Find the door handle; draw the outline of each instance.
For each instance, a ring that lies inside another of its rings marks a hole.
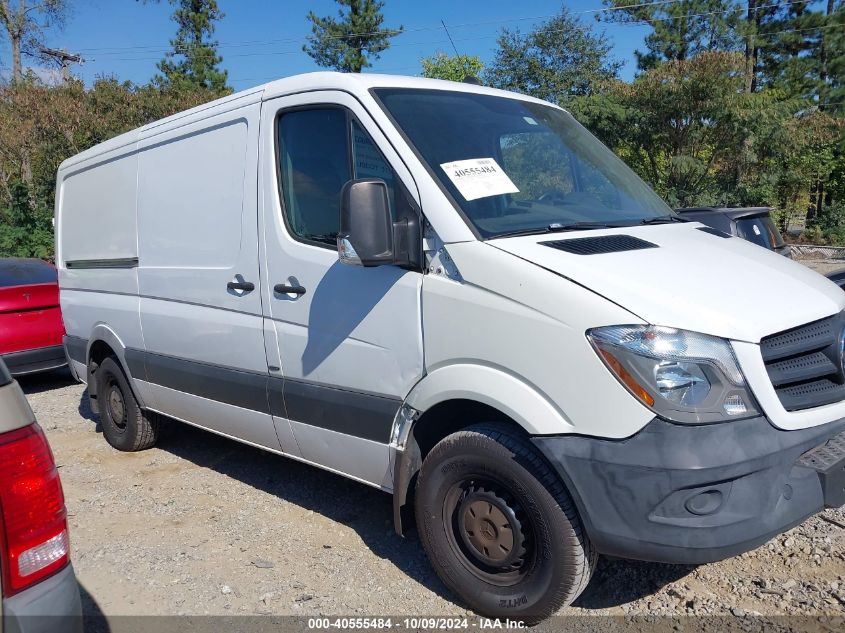
[[[227,283],[227,288],[231,290],[241,290],[246,292],[250,292],[254,290],[255,287],[253,282],[243,282],[231,281]]]
[[[280,294],[290,294],[303,295],[306,293],[306,289],[300,285],[290,286],[292,285],[279,284],[274,285],[274,292]]]

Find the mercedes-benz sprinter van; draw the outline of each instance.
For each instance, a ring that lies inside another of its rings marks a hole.
[[[448,587],[481,614],[537,621],[573,600],[587,585],[598,553],[654,561],[701,564],[748,551],[824,508],[845,503],[845,294],[823,277],[785,258],[674,214],[653,191],[563,109],[532,98],[473,85],[405,77],[319,73],[279,80],[161,120],[103,143],[64,162],[59,169],[56,218],[61,305],[67,330],[66,350],[73,373],[85,383],[109,444],[126,452],[152,447],[162,415],[353,478],[393,494],[395,524],[400,533],[414,519],[432,565]]]

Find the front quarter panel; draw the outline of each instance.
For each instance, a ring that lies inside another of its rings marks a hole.
[[[443,400],[458,397],[481,401],[510,415],[532,434],[574,433],[620,439],[636,433],[655,415],[635,399],[608,371],[588,342],[584,332],[593,327],[616,324],[637,324],[643,322],[622,308],[567,279],[479,241],[448,245],[447,250],[460,275],[460,281],[438,274],[426,275],[423,284],[423,317],[427,376],[408,397],[408,404],[423,411]]]

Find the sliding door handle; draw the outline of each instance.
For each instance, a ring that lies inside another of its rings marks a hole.
[[[274,289],[275,293],[282,294],[288,294],[303,295],[306,293],[306,289],[300,285],[295,285],[275,284]]]
[[[252,292],[255,288],[254,283],[250,282],[231,281],[227,283],[227,288],[231,290],[241,290],[247,292]]]

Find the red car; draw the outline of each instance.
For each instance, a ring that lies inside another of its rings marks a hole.
[[[12,375],[19,375],[61,367],[67,363],[61,339],[65,332],[60,310],[57,271],[53,265],[38,259],[4,258],[0,260],[0,355]]]

